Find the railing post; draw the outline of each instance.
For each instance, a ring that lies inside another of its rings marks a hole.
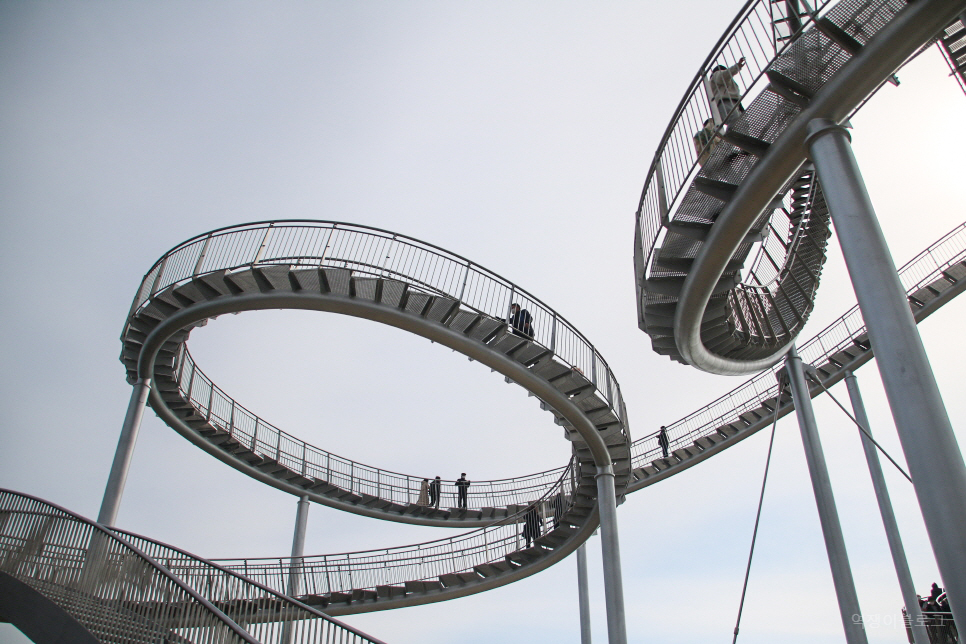
[[[186,391],[187,401],[190,405],[191,399],[193,386],[193,382],[195,375],[196,369],[196,365],[192,362],[191,368],[191,372],[189,376],[189,381],[188,386]]]
[[[302,460],[301,475],[305,476],[307,472],[307,443],[303,441]]]
[[[281,432],[282,431],[277,431],[276,450],[276,456],[275,461],[281,463],[280,454]]]
[[[213,400],[214,383],[209,381],[209,395],[207,403],[206,415],[205,418],[206,422],[210,422],[212,412],[211,408]]]
[[[260,262],[264,254],[265,249],[267,245],[268,239],[274,225],[274,223],[270,223],[266,230],[255,258],[252,263],[253,266]]]
[[[231,401],[230,419],[229,422],[229,436],[233,439],[234,422],[235,412],[235,402],[233,398]]]
[[[256,452],[258,425],[259,419],[256,415],[255,420],[255,424],[252,437],[251,446],[251,451]]]
[[[669,212],[669,207],[663,170],[663,163],[659,157],[655,164],[655,177],[657,184],[657,197],[660,220],[665,226],[668,222]],[[643,269],[647,270],[646,265]]]
[[[551,331],[550,350],[552,353],[556,353],[556,335],[557,319],[557,315],[555,311],[553,312],[552,329]]]
[[[165,256],[162,260],[159,266],[158,272],[153,282],[151,289],[151,295],[154,295],[158,291],[166,265],[169,256]]]
[[[192,276],[197,276],[201,272],[201,268],[207,252],[212,236],[213,235],[209,234],[204,243],[193,271]]]
[[[462,303],[464,296],[468,277],[469,269],[470,271],[471,262],[467,262],[465,267],[464,276],[459,297],[459,302]]]

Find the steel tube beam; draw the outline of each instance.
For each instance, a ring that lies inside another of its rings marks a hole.
[[[597,467],[596,479],[598,494],[598,505],[600,513],[601,540],[605,593],[606,612],[609,644],[627,644],[625,615],[616,508],[615,476],[612,464]]]
[[[939,569],[955,620],[960,624],[966,623],[966,468],[938,387],[883,234],[853,153],[847,131],[834,123],[823,119],[815,119],[809,125],[808,146],[819,176],[868,333]]]
[[[858,599],[852,575],[827,468],[819,436],[801,359],[793,345],[786,358],[786,366],[792,394],[804,445],[806,459],[811,479],[842,620],[848,644],[867,644],[868,640],[862,622]]]
[[[580,626],[581,644],[592,644],[592,639],[590,613],[590,605],[586,545],[585,541],[577,550],[578,596]]]
[[[151,386],[151,378],[142,378],[135,383],[119,439],[98,517],[98,523],[109,526],[113,526],[118,512],[138,433]]]
[[[908,615],[915,644],[931,644],[925,627],[907,560],[904,551],[898,526],[876,447],[863,431],[859,431],[870,472],[876,497],[889,545],[906,609]],[[851,371],[847,371],[845,380],[856,419],[865,431],[871,434],[870,426],[856,378]]]

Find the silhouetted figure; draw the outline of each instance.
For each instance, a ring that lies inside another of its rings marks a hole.
[[[467,510],[467,505],[468,489],[471,483],[465,478],[466,474],[464,471],[459,479],[457,479],[455,483],[457,490],[457,507],[463,510]]]
[[[565,503],[564,502],[563,493],[561,492],[554,496],[551,501],[551,507],[553,515],[553,528],[556,529],[560,525],[564,512]]]
[[[441,485],[441,480],[439,476],[436,476],[429,486],[429,505],[436,509],[439,508]]]
[[[667,434],[666,427],[661,425],[660,431],[658,437],[658,442],[662,450],[663,456],[665,458],[667,458],[669,454],[669,440]]]
[[[513,334],[533,339],[534,335],[532,327],[532,317],[527,310],[521,308],[518,303],[512,303],[510,309],[510,322]]]
[[[416,505],[425,507],[430,505],[429,494],[429,483],[428,479],[423,479],[421,484],[418,498],[416,502]]]
[[[532,505],[526,512],[524,520],[523,536],[526,542],[526,547],[530,547],[532,542],[540,536],[541,531],[540,518],[535,505]]]

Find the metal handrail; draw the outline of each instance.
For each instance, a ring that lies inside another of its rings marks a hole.
[[[263,644],[317,643],[321,644],[336,641],[347,644],[381,644],[385,643],[283,593],[238,574],[234,571],[167,544],[133,533],[115,528],[108,529],[133,543],[157,560],[165,562],[165,567],[188,585],[214,602],[231,606],[232,617],[240,623],[244,623],[250,634]],[[286,590],[294,590],[290,584]]]
[[[719,427],[739,420],[741,414],[760,407],[762,403],[779,395],[775,373],[783,366],[779,363],[755,376],[717,399],[677,421],[666,426],[671,450],[690,446],[695,439],[715,431]],[[938,278],[947,267],[966,258],[966,221],[956,227],[904,265],[899,271],[899,279],[909,295]],[[802,344],[798,350],[804,362],[818,367],[827,362],[829,357],[849,346],[866,331],[859,308],[855,305],[815,336]],[[643,467],[662,454],[656,431],[632,442],[632,468]]]
[[[148,634],[181,638],[192,641],[259,643],[209,601],[136,546],[98,524],[60,507],[32,496],[0,488],[0,570],[31,586],[57,603],[103,642],[146,640]]]
[[[508,518],[495,521],[490,525],[453,537],[403,546],[354,552],[297,557],[222,559],[214,560],[221,566],[283,593],[290,583],[293,570],[298,572],[298,586],[302,595],[323,595],[354,590],[375,590],[377,586],[401,585],[408,581],[434,580],[441,575],[473,571],[474,566],[504,561],[506,556],[524,548],[524,538],[520,526],[532,507],[540,518],[540,534],[545,533],[573,507],[577,483],[575,461],[562,470],[556,483],[543,496]]]
[[[195,237],[166,252],[145,275],[132,304],[128,320],[158,291],[207,273],[268,264],[345,268],[363,274],[400,280],[423,290],[455,299],[463,308],[504,320],[508,319],[511,303],[517,303],[532,315],[533,341],[547,349],[562,361],[586,374],[626,427],[626,413],[619,385],[608,364],[590,342],[561,315],[521,287],[463,257],[414,238],[377,228],[341,222],[302,220],[279,220],[245,224],[218,229]]]
[[[178,384],[183,396],[208,423],[229,433],[232,438],[260,456],[271,459],[304,476],[322,480],[352,493],[369,495],[403,505],[413,504],[418,502],[423,480],[432,481],[433,477],[420,477],[374,467],[348,459],[311,445],[265,421],[229,397],[203,373],[185,347],[180,362]],[[485,481],[473,481],[468,490],[468,508],[475,509],[531,503],[534,498],[542,496],[558,479],[562,470],[558,468],[518,477]],[[441,491],[440,507],[457,507],[455,481],[446,480]]]

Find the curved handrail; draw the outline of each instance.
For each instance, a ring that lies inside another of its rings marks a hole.
[[[195,237],[166,252],[145,275],[132,304],[128,320],[158,291],[207,273],[260,265],[281,264],[310,267],[347,268],[360,273],[399,280],[425,290],[455,299],[462,307],[507,321],[511,304],[517,303],[532,315],[533,340],[550,351],[562,361],[586,374],[626,427],[626,412],[618,383],[609,366],[592,344],[564,318],[536,297],[513,283],[465,258],[428,243],[407,236],[376,228],[340,222],[301,220],[279,220],[246,224],[219,229]]]
[[[284,644],[295,642],[302,644],[332,642],[386,644],[381,640],[377,639],[293,598],[292,585],[283,593],[181,549],[137,534],[111,527],[109,530],[133,543],[157,560],[164,562],[166,568],[187,584],[216,604],[223,605],[236,621],[246,624],[246,630],[262,644],[273,642]],[[279,621],[288,626],[279,628]]]
[[[390,548],[293,558],[283,557],[216,559],[219,565],[251,579],[258,579],[266,586],[280,590],[285,588],[294,567],[300,571],[299,586],[303,595],[323,595],[354,590],[375,590],[377,586],[401,585],[408,581],[434,580],[441,575],[473,571],[475,566],[504,561],[506,556],[523,548],[520,526],[529,509],[536,508],[541,515],[541,535],[549,522],[561,520],[572,507],[576,494],[577,477],[572,465],[564,469],[557,481],[543,496],[509,518],[494,521],[491,525],[452,537]]]
[[[203,373],[185,346],[179,363],[177,381],[183,396],[208,423],[224,430],[234,439],[258,455],[269,458],[304,476],[320,479],[355,494],[365,494],[403,505],[415,504],[419,499],[422,481],[433,477],[420,477],[374,467],[354,461],[321,449],[279,429],[253,413],[226,394]],[[544,494],[558,479],[561,471],[559,467],[548,471],[512,478],[484,481],[474,480],[468,491],[468,508],[503,507],[515,504],[525,504]],[[441,507],[456,507],[455,481],[442,481],[447,486],[441,490],[441,499],[453,501],[449,506],[440,501]]]
[[[776,397],[778,389],[775,375],[782,365],[778,364],[760,373],[717,399],[677,421],[666,426],[671,450],[691,445],[694,440],[713,431],[718,427],[738,420],[741,414],[761,406],[762,402]],[[966,222],[960,224],[913,258],[898,271],[900,280],[909,295],[941,276],[943,270],[966,257]],[[815,336],[802,344],[798,349],[803,361],[814,366],[820,365],[865,333],[865,326],[857,304]],[[642,467],[663,453],[657,441],[658,431],[640,438],[632,443],[632,468]]]
[[[207,641],[258,643],[254,638],[209,601],[136,546],[98,524],[58,506],[29,495],[0,488],[0,569],[28,584],[69,594],[72,599],[68,604],[79,605],[85,602],[101,609],[74,611],[73,616],[97,637],[108,636],[124,626],[175,633],[192,641],[197,634]],[[174,612],[165,606],[177,603],[180,609]]]

